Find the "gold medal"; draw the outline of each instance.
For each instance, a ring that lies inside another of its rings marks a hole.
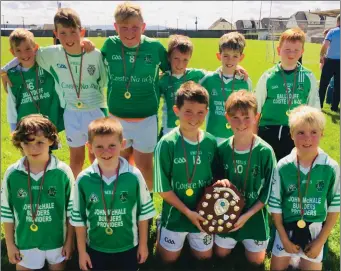
[[[226,128],[229,129],[231,128],[231,125],[228,123],[226,123]]]
[[[124,94],[124,96],[126,99],[130,99],[131,97],[131,93],[127,90]]]
[[[286,113],[287,116],[291,115],[290,114],[290,110],[287,110]]]
[[[179,126],[180,122],[180,120],[176,120],[175,123],[176,126]]]
[[[83,103],[80,101],[79,100],[76,104],[76,107],[80,109],[81,108],[83,108]]]
[[[30,230],[34,232],[38,231],[38,226],[36,224],[32,223],[30,226]]]
[[[194,193],[193,189],[189,188],[186,190],[186,195],[190,197],[190,195],[191,197]]]
[[[306,227],[306,222],[302,219],[298,221],[297,222],[297,226],[302,229]]]
[[[105,230],[105,231],[107,235],[112,235],[113,233],[113,229],[109,227],[108,226]]]

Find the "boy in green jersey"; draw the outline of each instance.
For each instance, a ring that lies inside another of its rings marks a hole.
[[[245,206],[241,215],[231,231],[225,234],[215,234],[215,254],[219,257],[224,257],[229,254],[238,242],[242,242],[245,248],[246,259],[253,264],[260,265],[264,260],[269,238],[268,213],[265,207],[267,203],[271,190],[271,180],[276,162],[275,156],[272,147],[254,133],[254,128],[258,121],[259,115],[257,112],[257,101],[254,94],[245,90],[241,90],[231,94],[226,102],[226,117],[230,125],[234,135],[221,143],[218,147],[217,161],[219,170],[217,172],[218,178],[227,178],[233,183],[244,196],[245,200]]]
[[[261,137],[272,146],[275,152],[277,161],[289,154],[294,145],[290,135],[288,123],[289,111],[303,103],[320,109],[320,103],[316,79],[312,72],[301,65],[298,61],[304,51],[305,35],[303,31],[299,29],[288,29],[281,35],[277,49],[278,54],[280,57],[280,62],[265,72],[258,81],[255,92],[257,97],[258,107],[258,111],[261,115],[259,131],[259,136]]]
[[[212,167],[217,147],[216,139],[208,133],[201,130],[200,127],[204,121],[208,110],[208,93],[203,87],[192,81],[188,81],[180,86],[176,94],[176,103],[173,107],[174,111],[180,122],[179,127],[174,129],[163,137],[158,143],[155,150],[154,181],[154,191],[159,193],[163,200],[163,204],[161,218],[161,224],[158,230],[158,237],[157,250],[164,262],[175,262],[180,255],[184,242],[187,236],[193,254],[200,259],[208,259],[212,256],[213,236],[204,232],[198,222],[206,220],[194,211],[204,192],[205,187],[211,185],[213,180],[212,171]]]
[[[271,195],[269,201],[270,210],[277,230],[272,253],[271,270],[287,270],[291,257],[300,257],[300,270],[322,270],[323,248],[326,241],[338,219],[340,208],[340,170],[338,164],[318,147],[325,127],[325,117],[320,110],[306,105],[302,105],[289,112],[289,124],[291,136],[294,142],[295,146],[291,153],[279,161],[275,170]]]
[[[50,270],[63,270],[65,266],[65,261],[71,258],[73,247],[73,240],[74,230],[68,220],[71,216],[72,204],[71,190],[73,186],[74,177],[70,168],[51,154],[51,149],[57,147],[59,142],[56,128],[49,119],[37,114],[32,114],[22,118],[18,123],[12,138],[13,145],[23,153],[24,157],[9,167],[6,171],[2,182],[1,197],[1,220],[4,224],[5,237],[9,262],[16,265],[16,270],[35,270],[40,269],[48,262]]]
[[[115,20],[114,27],[119,36],[112,36],[106,39],[101,50],[105,62],[108,66],[109,78],[107,97],[108,106],[110,114],[121,122],[123,129],[124,137],[127,141],[126,148],[122,155],[127,158],[132,155],[136,165],[141,171],[147,183],[149,190],[152,191],[153,163],[153,152],[157,142],[157,112],[159,105],[159,91],[158,87],[159,75],[159,70],[165,71],[169,69],[166,50],[158,40],[142,35],[146,26],[143,19],[140,7],[133,3],[125,2],[117,6],[114,14]]]
[[[147,240],[148,236],[148,222],[155,214],[154,206],[143,177],[140,171],[128,163],[124,158],[120,157],[120,152],[126,143],[123,137],[122,125],[115,119],[107,117],[98,119],[90,123],[88,130],[88,146],[91,152],[95,155],[96,159],[90,167],[81,172],[76,181],[74,192],[74,205],[72,213],[72,224],[76,229],[80,269],[85,270],[92,268],[96,270],[137,270],[137,264],[145,262],[148,256]]]
[[[90,122],[93,120],[107,115],[107,106],[105,98],[104,89],[107,85],[107,72],[102,57],[101,53],[98,49],[92,50],[91,42],[87,41],[88,46],[92,51],[88,53],[83,52],[85,42],[83,38],[86,30],[81,26],[81,22],[78,14],[73,10],[69,8],[59,8],[54,17],[55,36],[60,40],[61,44],[37,49],[36,60],[38,65],[51,74],[55,81],[55,85],[60,101],[62,107],[65,108],[63,115],[67,142],[70,148],[70,165],[75,177],[77,176],[82,169],[85,158],[85,145],[87,141],[87,128]],[[89,158],[92,162],[95,158],[90,154]]]
[[[206,88],[209,93],[210,97],[209,111],[206,126],[206,130],[217,138],[218,144],[229,137],[233,134],[230,125],[225,117],[225,110],[224,105],[229,96],[235,91],[242,89],[252,90],[252,84],[250,79],[246,80],[237,72],[239,63],[243,60],[245,56],[243,53],[245,46],[245,39],[243,35],[237,32],[231,32],[222,36],[219,41],[219,51],[217,55],[218,60],[221,61],[222,66],[217,69],[217,70],[206,75],[199,83]]]
[[[192,56],[193,50],[193,45],[189,37],[181,35],[173,35],[169,37],[168,46],[168,59],[171,67],[171,71],[166,71],[159,80],[159,88],[160,94],[164,99],[162,111],[162,126],[160,136],[165,135],[171,130],[179,125],[179,121],[173,110],[173,107],[175,103],[175,94],[180,85],[187,81],[192,81],[197,82],[204,77],[206,71],[192,68],[186,68]]]
[[[7,74],[12,83],[12,86],[7,86],[8,95],[7,96],[7,119],[10,125],[11,133],[15,130],[17,122],[23,117],[30,114],[39,113],[48,117],[57,128],[58,132],[64,129],[64,125],[62,117],[63,111],[60,106],[59,98],[56,91],[53,77],[39,66],[35,61],[35,53],[37,49],[37,45],[34,40],[34,35],[30,31],[23,29],[16,29],[9,35],[10,50],[13,55],[18,58],[19,63],[17,66],[10,69]]]

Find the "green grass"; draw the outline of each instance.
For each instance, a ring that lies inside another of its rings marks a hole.
[[[272,42],[251,40],[247,40],[247,45],[245,51],[245,58],[241,64],[248,72],[254,87],[263,72],[272,66],[273,47]],[[189,67],[203,68],[207,70],[216,70],[220,64],[216,57],[218,39],[192,39],[194,46],[194,52]],[[340,119],[339,115],[330,111],[330,107],[326,105],[324,111],[327,121],[326,129],[320,146],[336,161],[340,160]],[[10,141],[10,132],[6,117],[6,95],[2,88],[1,93],[1,145],[2,149],[1,156],[1,177],[3,177],[5,170],[13,163],[18,160],[21,156],[18,150],[13,147]],[[224,270],[255,270],[247,265],[243,252],[243,249],[239,244],[231,256],[222,262],[215,260],[210,261],[207,266],[199,266],[202,268],[216,270],[224,266]],[[338,222],[329,237],[329,252],[324,265],[324,270],[340,270],[339,261],[340,263],[340,226]],[[305,46],[305,52],[303,58],[303,62],[304,66],[313,71],[318,81],[320,77],[318,61],[320,45],[307,43]],[[187,246],[179,261],[174,268],[181,269],[198,268],[196,261],[192,260]],[[13,58],[9,52],[8,37],[1,37],[1,65],[3,65]],[[57,157],[69,164],[69,154],[64,132],[61,135],[62,149],[54,152]],[[2,239],[2,245],[1,258],[2,262],[1,267],[4,270],[14,270],[14,266],[8,264],[4,243]],[[156,270],[160,269],[156,258],[151,255],[148,261],[143,268],[149,270]],[[36,40],[40,46],[52,45],[52,38],[37,38]],[[105,38],[91,38],[97,48],[101,48]],[[158,195],[154,195],[154,200],[158,213],[161,208],[161,200]],[[150,247],[155,240],[155,225],[153,224],[151,232]],[[77,269],[77,262],[74,260],[69,263],[69,269]],[[270,259],[267,255],[265,266],[260,269],[269,269]],[[166,47],[167,39],[159,39]],[[86,161],[84,167],[88,166],[90,162]],[[275,61],[279,58],[276,56]]]

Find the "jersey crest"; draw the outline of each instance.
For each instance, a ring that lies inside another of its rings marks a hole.
[[[22,188],[20,188],[17,193],[17,197],[19,198],[23,198],[27,197],[27,192]]]
[[[94,193],[92,193],[89,198],[89,202],[93,203],[97,203],[99,200],[96,194]]]
[[[290,186],[289,184],[288,191],[288,192],[292,192],[297,190],[297,188],[295,184],[291,184]]]
[[[54,198],[56,196],[57,190],[55,186],[51,186],[49,187],[47,192],[49,196]]]
[[[152,55],[150,54],[146,54],[144,58],[145,65],[146,64],[152,64]]]
[[[89,64],[87,70],[89,74],[90,75],[94,75],[94,74],[96,70],[96,69],[95,65]]]
[[[316,188],[318,192],[322,192],[325,186],[325,184],[324,180],[319,180],[316,184]]]
[[[121,202],[126,202],[127,201],[128,193],[127,191],[122,191],[120,194],[119,199],[120,197]]]

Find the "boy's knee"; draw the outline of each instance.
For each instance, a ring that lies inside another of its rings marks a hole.
[[[246,257],[248,261],[252,264],[257,265],[262,265],[265,259],[265,252],[254,253],[250,252],[246,252]]]
[[[223,258],[231,254],[232,250],[230,249],[226,249],[219,247],[216,246],[214,250],[214,254],[219,258]]]

